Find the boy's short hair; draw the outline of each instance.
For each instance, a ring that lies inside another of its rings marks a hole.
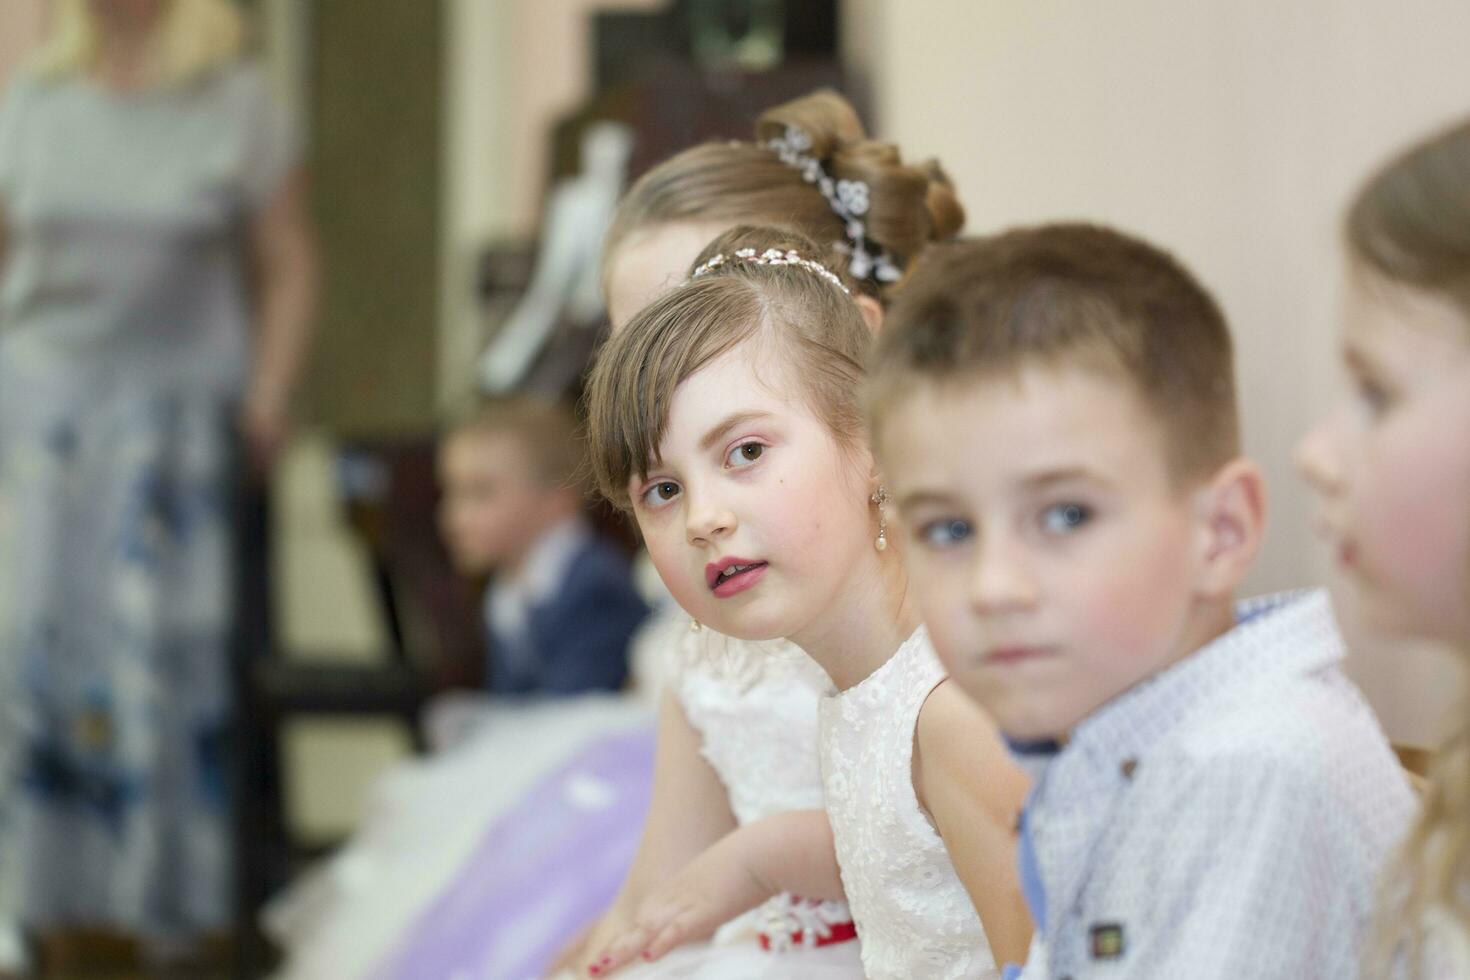
[[[452,424],[446,433],[444,442],[463,437],[511,436],[523,446],[538,481],[547,486],[571,489],[579,494],[586,492],[582,476],[585,465],[585,447],[576,415],[571,406],[557,401],[529,396],[509,396],[484,400],[471,412]]]
[[[1009,231],[995,236],[932,247],[892,306],[877,344],[870,373],[868,405],[875,441],[881,440],[881,416],[918,383],[943,383],[998,372],[1014,372],[1029,364],[1086,366],[1116,373],[1126,380],[1164,429],[1170,474],[1178,481],[1211,472],[1240,452],[1230,330],[1216,302],[1178,260],[1150,244],[1108,228],[1081,223],[1046,225]]]

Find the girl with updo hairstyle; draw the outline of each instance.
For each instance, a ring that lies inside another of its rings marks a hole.
[[[644,174],[626,193],[605,236],[602,265],[608,312],[615,334],[643,307],[690,276],[696,258],[711,240],[740,224],[784,225],[817,243],[821,256],[852,290],[869,330],[879,329],[886,297],[929,243],[950,239],[960,231],[965,217],[954,188],[936,162],[908,163],[896,146],[869,138],[852,106],[837,92],[821,90],[773,108],[759,116],[752,141],[709,142],[680,152]],[[791,643],[738,641],[694,624],[670,602],[657,613],[647,634],[669,676],[661,700],[653,801],[632,868],[612,908],[556,961],[583,976],[598,966],[585,958],[624,935],[643,899],[734,828],[780,813],[821,808],[823,799],[817,744],[817,701],[833,687],[823,670]],[[836,936],[851,935],[850,917],[838,902],[800,904],[785,896],[720,928],[713,942],[789,944],[794,913],[813,920],[807,926]],[[856,942],[822,947],[804,968],[799,948],[783,959],[793,976],[816,976],[819,969],[863,976]],[[854,219],[861,224],[863,251],[883,257],[900,278],[879,278],[875,262],[866,275],[852,276]],[[772,935],[766,922],[787,922],[787,935]]]
[[[834,183],[858,182],[865,186],[866,211],[860,215],[869,245],[882,248],[901,272],[932,242],[949,240],[959,233],[965,216],[952,184],[937,162],[906,163],[895,145],[868,138],[852,106],[835,91],[822,90],[768,110],[757,119],[754,141],[710,142],[684,151],[647,172],[631,187],[618,209],[604,240],[603,277],[609,312],[615,330],[651,299],[681,278],[695,254],[718,233],[742,222],[778,222],[839,251],[851,247],[848,224],[801,168],[784,161],[771,144],[799,132],[810,145],[806,153]],[[884,301],[894,284],[859,272],[854,275],[863,294]]]

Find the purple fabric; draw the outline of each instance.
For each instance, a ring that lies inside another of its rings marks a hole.
[[[487,831],[483,841],[458,876],[420,918],[375,976],[376,980],[519,980],[538,977],[564,944],[609,906],[632,862],[651,795],[654,739],[652,730],[610,737],[587,747],[536,786]]]

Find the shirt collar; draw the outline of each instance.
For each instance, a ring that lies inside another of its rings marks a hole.
[[[540,535],[529,549],[515,576],[498,575],[491,581],[490,592],[498,595],[505,601],[530,606],[539,605],[556,594],[565,578],[569,566],[592,533],[585,521],[577,515],[555,525]]]
[[[1007,742],[1020,765],[1036,784],[1059,753],[1085,756],[1089,768],[1114,772],[1164,740],[1202,703],[1217,703],[1274,675],[1310,673],[1342,660],[1345,654],[1325,590],[1282,593],[1247,600],[1236,605],[1237,626],[1162,672],[1147,679],[1100,707],[1076,726],[1065,745],[1055,741]]]
[[[528,604],[538,605],[556,593],[564,579],[570,564],[589,536],[590,530],[580,517],[572,517],[552,527],[534,543],[523,564],[518,583]]]
[[[1149,749],[1163,741],[1202,704],[1223,702],[1272,677],[1308,674],[1343,660],[1345,652],[1325,590],[1273,594],[1237,604],[1235,627],[1162,672],[1150,678],[1105,704],[1077,726],[1069,742],[1098,766],[1109,767],[1135,761]]]

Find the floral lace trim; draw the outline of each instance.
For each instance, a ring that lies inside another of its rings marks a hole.
[[[766,939],[769,951],[779,953],[798,948],[815,948],[819,942],[832,936],[834,925],[851,925],[852,917],[846,904],[841,902],[806,899],[783,894],[766,903],[757,910],[760,934]]]
[[[679,644],[675,657],[676,676],[690,669],[705,671],[745,693],[761,682],[770,672],[794,673],[817,671],[825,679],[825,674],[807,655],[794,645],[784,640],[754,641],[740,641],[706,629],[688,632],[686,641]]]

